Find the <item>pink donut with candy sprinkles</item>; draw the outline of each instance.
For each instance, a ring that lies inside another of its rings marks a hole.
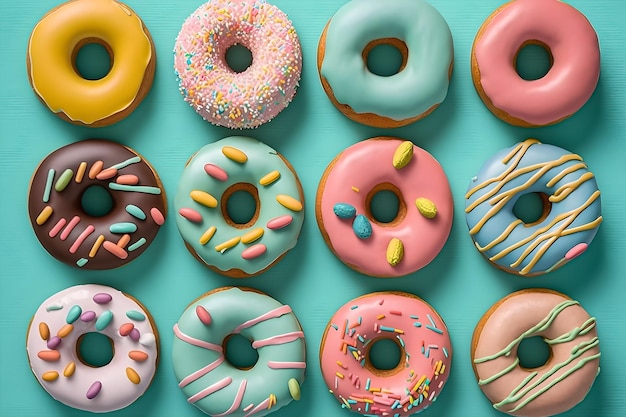
[[[43,388],[55,399],[70,407],[93,412],[109,412],[123,408],[131,404],[145,392],[151,383],[157,368],[159,348],[157,329],[147,309],[135,299],[111,287],[91,284],[70,287],[52,296],[42,303],[33,317],[27,333],[27,352],[32,371]],[[111,345],[112,355],[109,362],[103,365],[92,363],[81,355],[81,346],[87,336],[93,333],[104,336]]]
[[[302,63],[301,47],[295,29],[285,13],[275,6],[267,3],[263,0],[210,0],[201,6],[186,19],[176,40],[174,65],[181,92],[185,100],[206,120],[215,125],[238,129],[257,127],[271,120],[283,110],[293,99],[300,79]],[[252,55],[252,64],[242,72],[235,72],[226,60],[226,53],[234,44],[248,48]]]

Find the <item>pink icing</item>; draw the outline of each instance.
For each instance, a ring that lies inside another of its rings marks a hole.
[[[453,217],[453,201],[449,183],[441,165],[427,152],[413,145],[413,157],[406,167],[397,170],[392,164],[394,153],[403,140],[375,138],[357,143],[343,151],[332,166],[325,183],[318,191],[318,213],[333,250],[343,262],[367,274],[377,276],[402,276],[416,271],[431,262],[444,246],[450,231]],[[352,230],[352,223],[335,215],[333,208],[336,203],[346,203],[355,207],[357,214],[366,214],[365,200],[369,192],[376,186],[386,182],[394,184],[401,192],[407,208],[405,219],[396,228],[371,222],[373,235],[366,239],[360,239]],[[400,239],[404,246],[404,258],[395,266],[391,266],[386,259],[387,246],[392,238]],[[434,218],[428,219],[419,212],[415,204],[416,198],[427,198],[435,204],[438,212]]]
[[[480,84],[494,106],[514,117],[534,125],[547,125],[569,116],[581,108],[591,96],[598,82],[600,69],[600,54],[597,34],[587,18],[579,11],[570,5],[557,0],[516,0],[507,4],[493,16],[475,42],[473,51],[480,73]],[[552,68],[543,78],[527,82],[518,75],[513,64],[519,48],[527,41],[538,41],[548,46],[553,58]]]
[[[551,416],[567,411],[583,399],[591,387],[598,372],[599,359],[594,358],[600,351],[598,346],[592,342],[597,339],[594,319],[579,305],[561,294],[551,291],[539,290],[524,290],[512,294],[500,302],[497,308],[486,317],[481,332],[474,335],[473,345],[475,345],[472,358],[478,380],[486,380],[511,367],[510,371],[503,374],[491,382],[480,384],[481,388],[487,397],[494,403],[501,401],[514,392],[518,393],[516,400],[497,409],[516,416],[533,417]],[[551,354],[546,365],[535,369],[524,369],[514,364],[517,359],[517,344],[512,347],[510,354],[480,363],[474,363],[481,358],[492,356],[504,349],[523,334],[546,319],[557,306],[564,302],[570,302],[575,305],[570,305],[560,311],[552,323],[544,330],[535,332],[527,337],[539,335],[545,339],[554,339],[562,338],[561,342],[550,344]],[[523,388],[515,391],[525,379],[529,378],[532,372],[538,372]],[[530,396],[545,388],[545,392],[531,400]],[[556,373],[550,376],[545,374],[554,369],[558,369]],[[559,382],[554,383],[559,376],[568,376]],[[581,353],[568,363],[573,353]],[[528,402],[516,411],[512,411],[516,406],[520,406],[524,402]],[[525,390],[531,388],[533,384],[537,385],[526,394]]]
[[[302,60],[301,49],[297,34],[287,15],[275,6],[260,0],[211,0],[199,7],[184,23],[176,41],[174,66],[179,78],[180,90],[186,100],[206,121],[230,128],[254,128],[272,119],[289,104],[295,94],[301,74]],[[225,59],[226,52],[233,44],[240,44],[252,51],[253,61],[248,69],[240,73],[232,71]]]
[[[341,404],[350,404],[350,410],[365,414],[408,416],[427,408],[439,395],[448,377],[452,356],[450,340],[445,324],[437,313],[428,304],[412,295],[403,293],[371,293],[351,301],[340,308],[331,319],[321,349],[320,359],[323,377],[331,392]],[[397,342],[403,352],[401,362],[396,368],[385,375],[373,372],[367,356],[369,350],[368,345],[381,338],[391,339]]]

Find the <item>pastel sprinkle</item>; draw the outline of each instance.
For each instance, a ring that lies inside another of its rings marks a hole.
[[[248,244],[253,242],[259,239],[263,236],[264,232],[264,228],[256,228],[244,234],[241,238],[241,242],[244,244]]]
[[[48,340],[50,336],[50,330],[48,325],[44,322],[40,322],[38,326],[39,333],[42,340]]]
[[[194,190],[190,192],[190,196],[192,200],[204,206],[209,208],[213,208],[217,207],[218,203],[217,199],[209,193],[202,191],[198,190]]]
[[[336,203],[333,207],[333,211],[336,216],[342,219],[353,219],[356,215],[356,208],[352,205],[345,203]]]
[[[69,250],[69,252],[73,254],[77,252],[80,247],[89,236],[95,231],[95,227],[92,225],[88,225],[80,234],[76,239],[72,245]],[[86,263],[86,259],[83,264]],[[78,265],[81,266],[83,265]]]
[[[116,176],[118,172],[117,169],[113,168],[109,168],[101,171],[97,176],[96,174],[96,179],[101,180],[107,180]]]
[[[130,235],[128,234],[124,234],[118,241],[116,244],[118,246],[123,249],[127,246],[131,239]]]
[[[147,241],[144,237],[142,237],[134,243],[128,247],[128,251],[131,252],[135,250],[144,245]]]
[[[65,218],[61,218],[50,231],[49,234],[50,237],[53,238],[60,232],[62,228],[66,225],[67,221]]]
[[[276,201],[284,207],[292,211],[297,212],[302,211],[303,207],[302,203],[293,197],[283,194],[277,194],[276,197]]]
[[[408,165],[412,159],[414,152],[413,143],[409,141],[403,141],[396,149],[394,153],[392,161],[393,165],[396,169],[401,169]]]
[[[293,399],[297,401],[300,400],[301,396],[300,384],[299,383],[295,378],[292,378],[288,380],[288,387],[290,394]]]
[[[60,310],[63,309],[63,305],[59,303],[52,303],[46,307],[46,310],[47,312]]]
[[[130,174],[124,174],[126,175],[121,175],[116,178],[115,182],[119,184],[130,185],[134,185],[138,184],[140,180],[138,176]]]
[[[58,351],[54,350],[42,350],[37,353],[37,356],[42,360],[48,362],[54,362],[59,360],[60,358],[60,354]]]
[[[96,313],[93,311],[87,311],[83,313],[82,313],[80,317],[80,320],[83,322],[89,322],[95,319],[96,317]]]
[[[68,168],[64,170],[62,174],[60,175],[55,184],[54,189],[58,192],[62,192],[69,184],[74,174],[72,170]]]
[[[49,219],[53,212],[53,208],[51,206],[47,206],[42,209],[42,210],[38,216],[37,215],[36,221],[37,225],[42,225]]]
[[[437,214],[437,209],[434,203],[430,200],[424,197],[416,199],[415,203],[418,210],[423,217],[430,219],[435,218]]]
[[[570,249],[565,255],[565,259],[570,260],[575,258],[585,252],[589,244],[585,243],[579,243]]]
[[[148,194],[157,195],[161,194],[161,189],[158,187],[148,186],[128,185],[113,183],[109,183],[108,185],[110,189],[117,191],[131,192],[135,192]]]
[[[439,334],[443,334],[443,332],[442,330],[432,326],[428,325],[425,326],[425,327],[430,330]]]
[[[131,382],[135,384],[139,384],[141,380],[140,376],[139,375],[133,368],[129,367],[126,368],[126,373],[127,377]]]
[[[68,312],[68,313],[66,317],[66,322],[67,324],[71,324],[75,322],[81,316],[82,312],[82,308],[78,305],[73,305]]]
[[[96,255],[100,247],[103,243],[105,239],[104,235],[100,235],[96,240],[89,253],[89,257],[92,258]]]
[[[159,226],[164,224],[165,220],[164,216],[158,208],[154,207],[149,211],[154,222]]]
[[[258,257],[266,253],[267,248],[266,245],[262,244],[256,244],[246,249],[242,252],[241,257],[246,260],[250,260]]]
[[[404,254],[404,249],[403,242],[397,238],[393,238],[389,241],[386,252],[386,257],[387,261],[391,266],[395,267],[400,263],[403,258]]]
[[[156,338],[154,334],[152,333],[146,333],[140,336],[139,343],[144,346],[149,347],[154,346],[156,342]]]
[[[100,392],[102,388],[102,383],[99,381],[95,381],[88,389],[86,394],[86,398],[91,400],[92,399],[96,397]]]
[[[370,221],[364,215],[358,214],[355,218],[352,225],[353,230],[356,235],[359,239],[366,239],[370,237],[372,233],[372,227]]]
[[[71,233],[74,229],[79,223],[80,221],[80,217],[78,216],[74,216],[67,224],[65,228],[61,233],[60,235],[60,239],[64,241],[69,237]]]
[[[128,213],[134,217],[141,220],[145,220],[147,216],[143,210],[137,206],[136,205],[128,204],[125,209],[127,213]]]
[[[204,167],[205,172],[210,176],[218,180],[223,182],[228,180],[228,176],[227,172],[220,167],[216,165],[212,164],[205,164]]]
[[[85,171],[86,173],[87,163],[85,162],[81,162],[79,165],[75,178],[75,182],[77,183],[81,183],[84,177]]]
[[[226,250],[231,248],[238,244],[240,241],[240,237],[236,237],[232,238],[216,246],[215,245],[215,250],[218,252],[224,253]]]
[[[139,156],[135,156],[126,160],[114,165],[109,168],[119,170],[128,166],[132,164],[138,163],[142,160]]]
[[[46,371],[48,372],[43,373],[41,377],[43,380],[48,382],[55,381],[59,376],[58,372],[54,371]]]
[[[115,223],[110,225],[109,230],[111,233],[120,234],[129,233],[133,233],[137,231],[137,226],[135,223],[129,222],[122,222],[118,223]]]
[[[446,348],[444,347],[443,346],[442,350],[444,354],[445,357],[448,358],[448,352]]]
[[[105,241],[102,245],[104,248],[106,250],[115,256],[123,260],[127,258],[129,256],[128,255],[127,251],[122,248],[121,248],[114,243],[109,241]]]
[[[55,350],[58,348],[61,343],[62,339],[58,336],[54,336],[47,340],[47,344],[48,349]]]
[[[147,360],[149,356],[146,352],[137,350],[133,350],[129,351],[128,355],[130,359],[136,362],[142,362]]]
[[[211,324],[212,320],[211,316],[207,309],[205,307],[198,305],[195,310],[197,316],[202,323],[207,326]]]
[[[119,334],[122,336],[126,336],[130,335],[131,331],[134,329],[134,325],[131,323],[125,323],[121,325],[119,329]]]
[[[245,163],[248,159],[247,155],[242,151],[236,148],[229,146],[224,146],[221,150],[224,156],[225,156],[229,159],[241,164]]]
[[[90,169],[88,175],[89,179],[95,179],[97,175],[101,172],[104,166],[103,161],[99,160],[94,163]]]
[[[199,244],[205,245],[212,238],[216,231],[216,227],[214,226],[210,226],[201,236],[199,240]]]
[[[183,217],[189,221],[193,223],[200,223],[204,220],[203,219],[202,215],[197,211],[193,209],[189,208],[183,208],[179,209],[179,214]]]
[[[102,313],[97,319],[95,325],[96,330],[101,331],[105,329],[111,322],[113,318],[113,314],[111,310],[107,310]]]
[[[291,215],[284,215],[282,216],[276,217],[272,219],[267,222],[266,227],[271,230],[277,230],[287,226],[292,222],[293,218]]]
[[[74,328],[75,327],[71,324],[66,324],[60,328],[57,333],[57,336],[61,338],[67,337],[73,330]]]
[[[63,373],[64,377],[68,377],[67,378],[71,377],[74,373],[76,369],[76,365],[75,362],[71,361],[65,367]]]
[[[137,310],[128,310],[126,313],[126,315],[129,319],[137,321],[144,321],[146,317],[144,314]]]
[[[139,341],[140,339],[140,333],[138,329],[137,328],[133,328],[130,333],[129,336],[133,341]]]
[[[276,170],[274,170],[265,175],[259,180],[259,184],[263,186],[267,186],[277,181],[280,177],[280,172]]]

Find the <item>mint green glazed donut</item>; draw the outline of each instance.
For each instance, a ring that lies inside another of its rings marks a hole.
[[[435,8],[423,0],[352,0],[339,9],[329,22],[322,36],[318,53],[318,63],[322,83],[327,83],[332,92],[326,91],[338,103],[349,107],[355,114],[355,120],[375,126],[390,127],[383,124],[396,122],[393,127],[409,123],[427,115],[446,98],[453,59],[453,39],[447,22]],[[373,43],[379,43],[397,45],[399,40],[403,45],[403,65],[397,74],[387,77],[379,76],[369,71],[364,59]],[[359,120],[358,116],[369,114],[380,116],[371,123]]]
[[[210,416],[219,417],[227,416],[238,417],[252,416],[261,417],[277,410],[295,400],[300,400],[300,387],[304,380],[306,364],[304,334],[296,317],[288,305],[284,305],[267,295],[253,290],[234,287],[222,287],[208,293],[188,306],[173,329],[175,337],[173,341],[172,354],[173,368],[181,389],[191,403]],[[224,353],[225,340],[237,333],[251,341],[258,354],[258,361],[249,369],[239,369],[230,363]]]

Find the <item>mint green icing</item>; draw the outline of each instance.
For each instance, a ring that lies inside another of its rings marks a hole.
[[[281,205],[276,199],[277,194],[285,194],[303,203],[300,193],[298,179],[274,149],[251,137],[231,136],[205,146],[194,155],[185,168],[181,177],[174,203],[176,214],[182,208],[190,208],[200,213],[203,221],[196,223],[188,220],[181,215],[176,216],[177,227],[182,237],[205,263],[222,271],[227,271],[234,268],[242,270],[248,275],[252,275],[268,267],[287,251],[295,246],[304,220],[304,210],[294,212]],[[254,185],[258,189],[259,203],[259,215],[256,223],[245,229],[238,229],[228,224],[222,215],[221,200],[224,191],[234,184],[243,182]],[[240,243],[222,252],[216,251],[215,247],[234,238],[239,237],[256,228],[263,228],[264,232],[261,238],[249,244]],[[194,190],[203,191],[210,194],[218,200],[218,206],[214,208],[207,207],[193,200],[189,194]],[[226,157],[222,152],[223,146],[231,146],[244,152],[249,157],[245,163],[238,163]],[[286,227],[274,231],[266,227],[267,221],[282,215],[292,215],[293,221]],[[263,244],[268,249],[263,255],[249,260],[243,259],[241,255],[244,250],[256,244]],[[210,176],[205,172],[204,167],[208,163],[216,165],[228,173],[228,181],[221,181]],[[260,186],[259,181],[263,176],[275,170],[280,171],[280,179],[267,186]],[[210,226],[216,227],[215,235],[205,244],[200,243],[200,238]]]
[[[332,18],[327,28],[325,53],[321,67],[321,74],[329,84],[337,101],[350,106],[356,113],[373,113],[396,120],[403,120],[418,116],[446,98],[449,82],[449,72],[453,59],[453,40],[448,24],[438,11],[424,0],[352,0],[343,6]],[[372,41],[385,38],[395,38],[404,41],[408,48],[406,67],[399,73],[389,77],[382,77],[369,72],[362,58],[362,51]]]
[[[237,369],[226,361],[219,364],[216,368],[181,388],[187,398],[192,397],[208,387],[228,377],[232,378],[232,383],[194,403],[199,408],[208,415],[215,415],[223,413],[232,408],[243,379],[247,381],[241,402],[229,415],[235,417],[241,417],[248,414],[242,410],[252,404],[256,407],[269,398],[272,393],[276,396],[277,403],[269,409],[265,407],[253,416],[260,417],[270,413],[292,402],[293,379],[301,386],[304,380],[305,368],[272,369],[268,365],[269,361],[292,362],[305,362],[305,341],[302,336],[291,342],[264,346],[257,349],[258,362],[249,370]],[[179,330],[187,336],[219,346],[223,344],[224,339],[243,323],[254,319],[283,306],[282,304],[267,295],[232,287],[208,294],[188,306],[181,316],[177,324]],[[193,345],[174,336],[172,348],[172,357],[174,372],[179,383],[190,375],[223,357],[222,352]],[[244,329],[239,333],[251,341],[258,341],[282,334],[302,331],[298,321],[292,312],[288,311],[278,317],[271,318]],[[196,306],[202,306],[210,313],[212,320],[210,325],[203,324],[196,314]]]

